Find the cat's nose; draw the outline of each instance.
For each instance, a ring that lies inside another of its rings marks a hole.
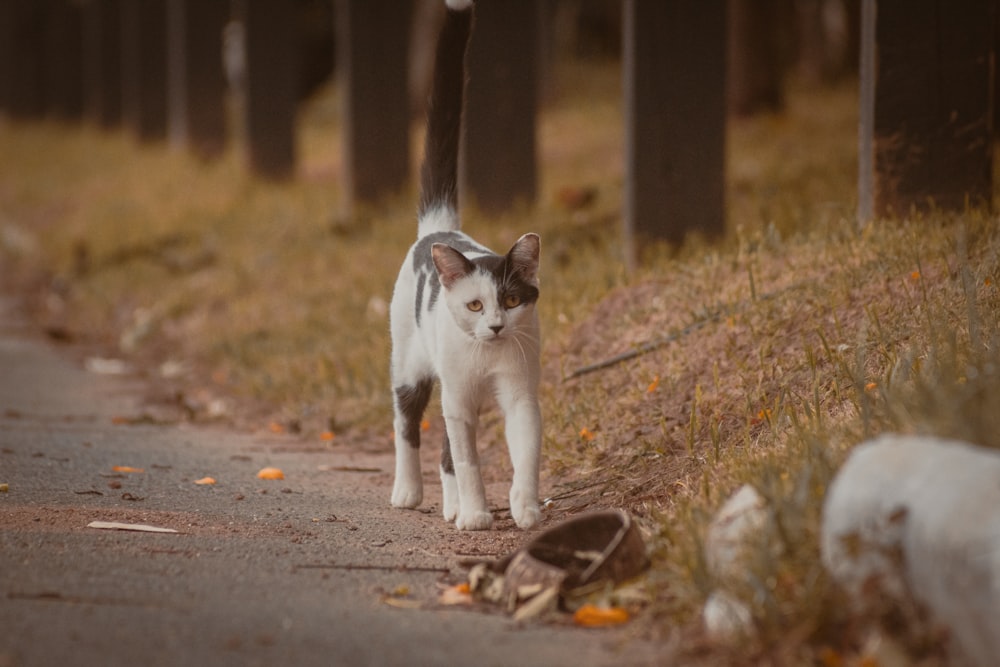
[[[493,325],[489,327],[492,331],[493,331],[495,335],[499,335],[499,334],[504,327],[503,325]]]

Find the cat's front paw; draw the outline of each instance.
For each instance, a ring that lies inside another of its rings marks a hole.
[[[422,489],[418,488],[415,489],[404,484],[396,484],[394,486],[391,498],[391,505],[396,508],[412,509],[418,507],[422,501]]]
[[[522,529],[528,529],[536,525],[541,521],[542,515],[539,506],[535,503],[523,503],[520,507],[512,506],[511,513],[517,526]]]
[[[455,522],[456,527],[460,530],[489,530],[492,526],[493,522],[493,518],[491,513],[487,511],[478,511],[476,512],[460,512]]]
[[[459,511],[459,504],[457,486],[455,482],[454,475],[449,478],[443,479],[442,490],[442,498],[443,516],[446,521],[454,521],[458,515]]]

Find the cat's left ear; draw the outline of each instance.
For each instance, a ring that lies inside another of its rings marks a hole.
[[[440,243],[434,243],[431,248],[433,261],[437,269],[441,284],[447,289],[460,279],[472,273],[475,267],[462,253],[446,244]]]
[[[526,233],[510,249],[507,255],[508,260],[526,282],[537,286],[537,277],[539,264],[540,250],[540,237],[534,233]]]

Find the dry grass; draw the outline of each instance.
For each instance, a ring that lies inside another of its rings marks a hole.
[[[733,123],[729,143],[729,234],[720,243],[654,251],[649,266],[627,276],[620,256],[621,122],[616,69],[592,66],[559,72],[561,94],[541,117],[542,196],[536,208],[489,221],[470,211],[465,228],[498,250],[531,228],[544,238],[542,319],[546,338],[544,399],[546,465],[563,511],[609,505],[629,507],[650,531],[656,550],[650,618],[663,629],[687,622],[686,638],[699,647],[696,614],[712,584],[701,553],[702,534],[712,513],[738,485],[750,481],[770,500],[780,526],[780,548],[762,553],[746,579],[762,641],[734,656],[717,649],[699,656],[714,662],[813,662],[822,650],[851,657],[859,639],[820,569],[815,536],[824,489],[850,446],[882,430],[934,432],[997,445],[997,422],[998,240],[994,222],[978,214],[929,216],[856,228],[854,210],[856,100],[852,87],[792,91],[788,113]],[[386,306],[398,264],[414,234],[413,192],[346,220],[335,184],[339,169],[335,91],[330,91],[303,111],[300,176],[293,184],[267,185],[244,174],[238,149],[211,166],[161,147],[137,147],[124,136],[57,126],[0,124],[0,257],[23,274],[42,275],[41,316],[52,328],[109,346],[155,373],[163,361],[181,362],[182,375],[172,380],[195,418],[205,418],[214,400],[230,400],[232,419],[254,427],[276,419],[311,436],[328,428],[388,440],[390,406]],[[559,202],[566,189],[593,188],[598,198],[589,208],[570,210]],[[573,378],[575,371],[620,353],[632,358]]]

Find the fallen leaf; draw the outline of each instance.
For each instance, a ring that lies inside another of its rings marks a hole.
[[[199,485],[212,485],[216,484],[216,480],[211,477],[207,476],[200,479],[194,481],[194,484]]]
[[[615,607],[601,607],[591,604],[585,604],[574,613],[573,620],[578,625],[586,627],[600,627],[621,624],[629,621],[629,615],[627,611],[623,609]]]
[[[660,378],[657,374],[647,388],[647,393],[653,393],[659,388]]]
[[[271,467],[265,467],[258,472],[256,476],[260,479],[275,480],[280,480],[284,479],[284,474],[279,468]]]
[[[86,526],[90,528],[144,532],[163,533],[176,533],[179,532],[173,529],[154,526],[143,524],[131,524],[116,522],[92,521]]]
[[[283,433],[285,431],[285,427],[281,424],[277,422],[273,421],[270,422],[268,427],[271,432],[277,434]]]
[[[5,493],[9,492],[9,487],[8,483],[0,483],[0,493]]]
[[[118,465],[112,467],[112,471],[116,472],[127,473],[143,473],[146,471],[142,468],[137,468],[129,466],[116,466]]]
[[[439,603],[447,606],[462,605],[471,605],[474,601],[470,591],[470,587],[468,583],[462,583],[457,585],[445,588],[441,593],[438,600]]]
[[[558,605],[559,589],[555,586],[551,586],[539,592],[518,608],[513,615],[513,621],[518,622],[525,621],[531,619],[536,618],[546,613],[554,611]]]
[[[405,609],[419,609],[422,605],[421,601],[388,596],[383,598],[383,602],[388,605],[393,607]]]
[[[588,428],[585,427],[580,430],[579,436],[583,441],[588,442],[592,441],[595,438],[595,434]]]
[[[326,431],[320,434],[320,438],[322,441],[329,442],[335,440],[335,434],[331,431]]]

